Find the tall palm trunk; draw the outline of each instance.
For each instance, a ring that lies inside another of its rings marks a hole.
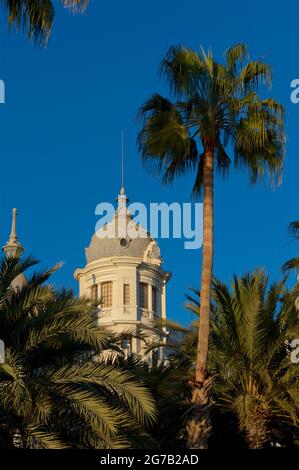
[[[214,208],[213,194],[214,190],[214,148],[206,148],[204,156],[203,181],[204,193],[204,208],[203,231],[203,253],[202,272],[200,296],[200,317],[196,364],[195,381],[202,383],[205,381],[206,376],[209,334],[210,314],[211,292],[212,273],[213,263],[213,230]]]
[[[204,197],[203,245],[203,256],[202,275],[200,297],[200,319],[198,340],[195,379],[190,385],[192,390],[192,407],[188,414],[185,424],[187,443],[187,448],[192,449],[204,449],[208,448],[208,442],[212,429],[212,425],[210,409],[212,404],[210,394],[210,390],[213,381],[213,377],[206,378],[209,335],[211,293],[213,258],[213,188],[214,166],[214,149],[210,147],[205,149],[203,175]]]

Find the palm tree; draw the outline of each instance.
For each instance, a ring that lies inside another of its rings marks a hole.
[[[298,288],[290,292],[284,287],[285,280],[277,283],[268,288],[268,280],[264,272],[258,271],[240,278],[234,278],[231,290],[219,281],[215,281],[213,288],[214,303],[211,342],[211,370],[218,378],[214,389],[215,401],[222,409],[230,411],[237,416],[240,430],[243,434],[249,448],[258,448],[274,445],[289,445],[299,424],[299,377],[296,365],[292,365],[288,346],[291,340],[298,337],[299,329],[298,317],[294,304],[294,299],[298,294]]]
[[[0,447],[53,448],[74,447],[93,448],[125,448],[141,442],[145,445],[149,442],[145,429],[155,418],[155,406],[150,393],[129,367],[124,359],[117,364],[101,359],[105,351],[113,350],[122,355],[117,345],[118,338],[96,324],[94,314],[94,307],[88,299],[74,297],[72,292],[55,290],[53,286],[45,284],[54,270],[32,274],[22,286],[12,287],[14,279],[37,263],[32,257],[22,260],[11,257],[0,261],[0,335],[5,344],[5,362],[0,365]]]
[[[249,61],[246,47],[242,44],[237,44],[225,52],[224,64],[216,63],[210,50],[207,54],[203,49],[197,52],[183,46],[171,47],[162,61],[161,72],[168,84],[172,100],[155,93],[140,107],[140,116],[143,120],[142,128],[138,136],[138,147],[144,162],[161,175],[163,183],[171,183],[178,176],[194,170],[196,174],[192,195],[198,195],[203,190],[204,215],[203,228],[203,253],[201,287],[201,305],[197,360],[194,387],[195,391],[194,399],[199,396],[196,390],[204,383],[207,376],[207,363],[213,259],[213,203],[215,166],[222,176],[227,173],[230,166],[232,153],[235,167],[245,166],[249,171],[251,183],[262,180],[266,170],[274,180],[281,174],[284,154],[284,136],[283,107],[272,98],[261,99],[258,94],[260,85],[271,83],[271,70],[269,66],[260,61]]]
[[[297,366],[291,364],[289,343],[299,335],[299,321],[293,300],[298,296],[299,286],[289,292],[285,287],[285,280],[268,287],[268,279],[261,270],[240,278],[235,277],[230,290],[218,280],[213,281],[209,366],[214,379],[211,385],[211,394],[213,402],[212,413],[202,414],[201,423],[197,421],[196,408],[192,403],[188,382],[194,374],[196,359],[196,341],[200,308],[199,291],[193,290],[193,295],[188,295],[186,307],[195,314],[195,319],[189,327],[183,327],[167,321],[163,323],[171,335],[167,345],[168,353],[167,363],[155,370],[151,370],[147,381],[157,401],[159,412],[159,419],[155,427],[158,437],[165,431],[162,441],[164,447],[181,444],[187,440],[187,447],[196,448],[237,446],[255,448],[277,445],[284,446],[293,446],[298,438],[299,410],[299,378]],[[213,435],[210,431],[213,422]]]
[[[289,271],[293,269],[298,269],[299,267],[299,257],[295,257],[287,261],[282,267],[282,271],[285,272]],[[291,241],[298,241],[299,239],[299,221],[293,221],[289,226],[289,232],[293,240]]]
[[[226,447],[234,448],[243,444],[243,439],[239,436],[236,420],[232,413],[224,412],[207,402],[199,418],[196,404],[193,403],[191,390],[189,385],[194,376],[196,360],[196,351],[198,331],[199,304],[197,300],[198,291],[192,289],[196,298],[187,295],[188,302],[186,306],[195,313],[195,320],[187,327],[181,325],[169,320],[155,321],[155,327],[161,331],[161,338],[166,327],[168,339],[166,345],[164,341],[148,344],[148,351],[160,347],[167,348],[167,358],[164,363],[143,371],[143,379],[153,394],[158,407],[158,418],[151,432],[160,448],[172,450],[180,448],[199,449]],[[213,386],[214,382],[210,381],[209,386]]]
[[[9,25],[13,25],[21,28],[37,43],[47,43],[51,32],[52,25],[54,20],[55,12],[54,6],[52,0],[1,0],[2,7],[9,13]],[[60,3],[66,8],[76,12],[83,11],[89,3],[89,0],[60,0]]]

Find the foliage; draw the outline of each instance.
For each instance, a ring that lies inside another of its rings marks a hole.
[[[258,271],[240,278],[234,278],[230,292],[224,284],[218,281],[214,282],[214,318],[211,339],[211,372],[217,376],[215,391],[217,402],[222,409],[230,411],[237,416],[240,430],[244,435],[249,447],[261,447],[275,444],[284,445],[289,444],[299,423],[299,375],[298,366],[291,363],[289,347],[291,340],[298,337],[299,331],[298,315],[295,306],[295,299],[298,294],[298,289],[289,292],[282,281],[274,284],[268,288],[268,280],[264,272]]]
[[[265,447],[273,445],[294,446],[298,437],[299,413],[299,376],[298,365],[291,364],[289,344],[299,333],[299,323],[298,314],[295,308],[295,300],[298,295],[298,286],[289,291],[285,286],[285,280],[269,286],[267,277],[264,272],[258,271],[239,278],[235,276],[230,289],[218,280],[213,281],[212,319],[210,339],[209,371],[214,381],[212,390],[214,430],[209,442],[209,448],[226,447]],[[168,353],[167,363],[150,372],[150,380],[154,379],[153,394],[157,399],[160,415],[156,433],[163,445],[185,445],[184,420],[192,408],[189,385],[194,373],[196,353],[196,342],[200,304],[198,291],[193,289],[193,295],[188,295],[187,308],[194,313],[195,319],[187,329],[171,322],[162,322],[169,332]]]
[[[195,171],[196,175],[192,194],[201,193],[203,181],[204,151],[208,146],[215,150],[218,172],[225,177],[230,167],[233,158],[235,167],[245,167],[249,170],[252,183],[262,179],[266,169],[273,178],[280,175],[282,168],[285,141],[283,120],[284,108],[272,98],[259,98],[258,91],[262,85],[270,86],[272,77],[270,66],[260,61],[250,61],[245,44],[236,44],[225,52],[223,64],[216,62],[211,51],[206,52],[202,49],[198,52],[184,46],[171,46],[161,63],[161,73],[169,86],[171,100],[157,93],[152,95],[140,108],[139,115],[142,120],[142,128],[138,137],[138,147],[144,161],[152,170],[161,174],[164,183],[173,182],[174,178],[190,171]]]
[[[45,284],[54,270],[32,274],[23,287],[11,288],[13,280],[27,269],[35,265],[36,261],[31,258],[20,260],[9,258],[0,262],[0,336],[5,342],[5,363],[0,365],[0,444],[5,447],[15,445],[17,439],[20,446],[30,448],[57,448],[72,447],[95,448],[119,448],[151,444],[144,430],[155,419],[155,406],[150,393],[124,361],[118,365],[105,358],[105,353],[112,350],[121,355],[117,343],[119,339],[96,324],[93,307],[88,299],[74,297],[73,293],[63,290],[57,291],[51,286]]]
[[[201,285],[201,310],[198,337],[198,348],[193,391],[193,402],[201,397],[206,403],[209,399],[208,390],[204,397],[199,390],[204,385],[207,374],[208,340],[209,341],[211,292],[214,248],[214,180],[215,166],[221,176],[226,177],[233,161],[235,167],[245,167],[249,172],[251,184],[263,180],[264,175],[268,174],[273,184],[280,180],[285,152],[284,117],[284,107],[271,97],[263,97],[266,87],[270,85],[272,77],[271,68],[260,60],[250,61],[246,45],[237,43],[225,52],[223,63],[216,62],[210,49],[207,53],[202,47],[198,52],[184,46],[171,46],[161,63],[161,74],[167,83],[170,97],[165,97],[156,93],[143,103],[139,111],[142,126],[137,139],[138,149],[145,164],[152,170],[162,176],[163,184],[172,183],[175,178],[192,171],[195,175],[192,193],[195,197],[204,192],[203,247]],[[201,425],[200,408],[196,407],[199,414],[196,418],[198,430]]]
[[[29,37],[33,39],[35,43],[46,44],[50,35],[55,15],[55,11],[53,1],[49,0],[1,0],[2,7],[8,12],[9,18],[9,25],[22,29]],[[60,0],[60,3],[66,8],[74,12],[83,11],[89,2],[89,0]]]
[[[282,267],[283,272],[285,272],[289,271],[293,269],[298,269],[299,267],[299,257],[295,257],[287,261]],[[289,226],[289,232],[292,238],[292,241],[298,241],[299,239],[299,221],[293,221]]]

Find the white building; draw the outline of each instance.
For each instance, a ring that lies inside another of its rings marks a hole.
[[[79,281],[79,295],[90,297],[101,303],[98,309],[98,320],[100,324],[118,333],[129,332],[141,333],[145,334],[154,341],[158,339],[151,321],[159,318],[166,319],[166,285],[170,277],[170,273],[163,270],[159,246],[149,233],[136,224],[133,220],[127,208],[127,198],[123,187],[117,199],[118,205],[112,220],[99,231],[92,236],[90,244],[86,251],[86,264],[84,268],[75,270],[75,279]],[[142,355],[144,350],[144,342],[139,338],[132,337],[129,335],[124,337],[121,345],[124,350]],[[139,236],[134,238],[127,235],[134,230],[138,232]],[[102,238],[105,232],[106,237]]]
[[[134,222],[127,208],[127,198],[122,187],[117,199],[118,206],[111,221],[97,233],[92,236],[90,244],[86,251],[86,264],[84,268],[75,270],[74,277],[79,283],[79,295],[89,297],[100,302],[98,309],[98,319],[99,323],[117,333],[133,333],[146,335],[148,341],[155,341],[160,339],[152,321],[156,319],[166,319],[166,285],[171,276],[169,272],[163,270],[159,246],[149,233]],[[25,250],[17,238],[16,225],[17,209],[12,209],[12,225],[9,240],[2,249],[7,257],[20,257]],[[139,338],[129,334],[123,336],[122,347],[127,353],[131,352],[143,356],[146,344]],[[20,288],[26,283],[26,277],[21,273],[13,282],[13,287]],[[162,359],[162,347],[157,356],[157,360]],[[138,232],[138,236],[134,238],[127,233]],[[103,238],[103,233],[109,233],[113,236]],[[152,355],[146,358],[151,361]]]

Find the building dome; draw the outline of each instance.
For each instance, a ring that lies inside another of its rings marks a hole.
[[[112,221],[92,236],[90,244],[88,248],[86,248],[86,257],[88,263],[103,258],[117,256],[127,256],[131,257],[144,258],[158,262],[161,262],[160,248],[157,243],[150,235],[150,234],[140,227],[133,221],[131,216],[127,214],[125,225],[126,229],[124,237],[118,231],[118,223],[120,218],[117,212]],[[139,236],[135,238],[129,235],[131,229],[131,232],[139,232]],[[115,235],[113,237],[107,236],[108,233]]]
[[[161,264],[162,260],[160,254],[160,249],[156,241],[150,236],[149,232],[137,224],[133,219],[126,205],[128,200],[122,188],[117,199],[118,206],[111,221],[103,226],[92,236],[90,244],[86,251],[87,263],[109,257],[122,256],[141,258],[149,262],[156,264]]]

